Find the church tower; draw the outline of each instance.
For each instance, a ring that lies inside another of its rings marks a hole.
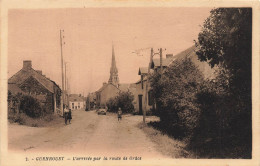
[[[116,65],[115,56],[114,49],[114,45],[112,45],[112,61],[110,71],[110,77],[108,81],[108,83],[110,83],[116,86],[117,88],[119,84],[119,82],[118,71]]]

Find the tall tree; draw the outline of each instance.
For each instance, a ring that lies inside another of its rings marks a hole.
[[[242,150],[235,150],[240,153],[234,157],[243,157],[250,158],[251,154],[252,140],[252,100],[251,102],[252,81],[252,8],[218,8],[212,10],[210,16],[205,21],[201,31],[198,36],[198,40],[196,44],[200,49],[196,52],[200,61],[206,61],[212,66],[210,67],[218,66],[219,70],[218,75],[215,80],[213,86],[208,88],[209,92],[205,93],[203,100],[208,99],[211,95],[216,96],[214,101],[209,102],[206,109],[203,110],[200,122],[206,122],[212,115],[216,117],[215,119],[220,125],[213,124],[208,126],[214,129],[212,126],[218,126],[217,129],[222,128],[213,138],[219,140],[219,145],[226,145],[222,148],[230,146],[234,148],[239,148],[243,146]],[[200,125],[199,131],[203,131],[203,125]],[[201,139],[200,133],[197,137]]]
[[[213,68],[216,64],[229,72],[230,78],[231,89],[233,93],[246,95],[244,99],[249,100],[245,98],[250,98],[251,94],[251,66],[252,62],[251,58],[252,54],[252,8],[218,8],[211,11],[211,14],[205,21],[201,31],[198,36],[198,42],[196,43],[200,48],[197,52],[198,58],[202,61],[208,61]]]

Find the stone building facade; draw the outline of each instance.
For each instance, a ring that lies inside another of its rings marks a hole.
[[[49,111],[56,112],[60,112],[61,90],[57,84],[53,81],[43,75],[41,71],[34,70],[32,67],[32,62],[30,61],[23,61],[23,68],[11,77],[8,80],[8,90],[11,94],[15,95],[16,94],[21,93],[24,95],[29,95],[36,99],[40,102],[43,107]]]

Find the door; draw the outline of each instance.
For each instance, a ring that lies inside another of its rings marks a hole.
[[[138,95],[139,101],[139,112],[141,115],[143,111],[142,110],[142,96],[144,95]]]

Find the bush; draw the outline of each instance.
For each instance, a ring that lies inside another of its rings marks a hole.
[[[130,113],[134,112],[134,107],[133,103],[134,97],[132,93],[128,91],[126,92],[120,92],[119,95],[113,98],[110,98],[106,104],[108,108],[108,111],[113,112],[117,112],[119,107],[121,108],[123,113]]]
[[[157,112],[156,114],[160,117],[162,125],[168,130],[169,134],[174,136],[178,138],[189,137],[193,134],[193,128],[197,125],[198,121],[199,111],[198,106],[195,101],[197,91],[200,89],[203,82],[203,77],[201,72],[197,68],[194,64],[189,58],[182,59],[184,60],[175,61],[172,65],[167,68],[163,74],[155,73],[150,76],[151,86],[153,90],[155,97],[157,108]]]
[[[44,111],[40,104],[40,102],[36,99],[30,96],[24,95],[21,100],[20,106],[20,110],[21,110],[27,115],[30,117],[35,118],[42,116]]]
[[[204,87],[197,95],[197,102],[201,111],[199,118],[199,122],[198,126],[194,130],[194,134],[190,142],[190,146],[189,147],[195,151],[197,151],[200,156],[204,156],[222,158],[250,158],[251,154],[251,134],[250,111],[245,108],[239,106],[241,101],[237,96],[230,92],[229,87],[227,83],[228,78],[226,76],[228,75],[222,75],[223,71],[221,71],[215,81],[209,81],[205,82]]]

